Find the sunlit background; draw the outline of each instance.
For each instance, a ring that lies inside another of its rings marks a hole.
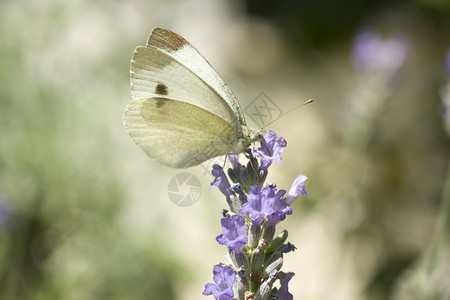
[[[212,282],[212,266],[224,260],[226,249],[214,240],[221,230],[219,221],[226,201],[217,190],[208,191],[212,178],[202,166],[183,171],[167,168],[148,158],[128,137],[122,125],[122,112],[130,100],[129,61],[135,46],[144,45],[153,27],[169,28],[189,40],[208,60],[232,88],[244,109],[262,93],[284,113],[313,97],[316,101],[293,112],[268,126],[288,141],[281,165],[272,166],[268,180],[287,190],[298,174],[308,175],[307,190],[312,194],[295,202],[294,212],[277,230],[287,229],[298,251],[287,254],[283,270],[296,273],[289,286],[295,299],[450,299],[450,180],[447,170],[449,154],[450,110],[450,2],[443,0],[385,1],[202,1],[198,0],[70,1],[45,0],[25,1],[2,0],[0,10],[0,299],[209,299],[201,295],[206,282]],[[168,182],[181,171],[195,175],[203,185],[200,200],[188,208],[175,205],[168,197]],[[258,127],[253,117],[246,115],[249,126]]]

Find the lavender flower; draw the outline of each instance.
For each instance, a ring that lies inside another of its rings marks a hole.
[[[269,188],[260,189],[262,188],[258,186],[252,186],[247,197],[248,202],[244,204],[242,208],[239,212],[242,214],[246,214],[250,216],[253,226],[259,226],[263,221],[266,216],[272,214],[275,195],[274,191]]]
[[[304,175],[299,175],[294,181],[294,182],[286,198],[285,202],[286,206],[291,204],[297,199],[299,195],[310,195],[308,194],[310,193],[306,192],[306,188],[304,183],[307,179],[308,178]]]
[[[232,194],[231,187],[227,177],[223,170],[219,165],[215,164],[213,167],[212,174],[215,178],[214,182],[210,184],[212,185],[211,186],[210,190],[215,187],[218,187],[221,192],[227,197],[230,197]]]
[[[272,164],[270,163],[276,163],[278,164],[282,162],[281,155],[287,145],[286,140],[282,137],[277,138],[275,131],[268,130],[261,140],[261,147],[252,153],[256,157],[261,157],[261,168],[266,169]]]
[[[287,217],[285,216],[288,215],[292,214],[292,208],[286,204],[285,200],[283,199],[286,192],[285,190],[280,190],[275,194],[273,206],[274,211],[271,216],[277,218],[279,222],[283,220]],[[271,223],[274,221],[271,221],[267,223]]]
[[[289,192],[283,189],[277,190],[276,185],[272,184],[263,187],[264,181],[268,173],[268,168],[273,162],[278,163],[282,162],[281,155],[287,144],[284,138],[276,136],[275,132],[268,130],[261,140],[261,147],[253,152],[247,151],[246,156],[249,161],[246,166],[240,164],[237,155],[230,156],[232,168],[228,169],[228,176],[234,183],[232,187],[222,167],[215,165],[212,171],[215,178],[211,188],[216,187],[224,194],[231,209],[236,214],[222,219],[222,233],[215,239],[221,244],[227,245],[229,249],[227,258],[233,273],[222,274],[224,267],[217,265],[214,269],[214,280],[216,284],[206,284],[204,295],[209,295],[213,294],[216,299],[233,299],[245,300],[248,295],[254,295],[255,299],[268,299],[272,296],[278,299],[292,299],[292,295],[288,291],[287,283],[294,274],[285,276],[281,269],[283,265],[283,255],[294,250],[295,246],[286,241],[288,234],[286,229],[275,238],[276,225],[285,219],[287,215],[292,214],[291,204],[296,200],[299,195],[308,195],[305,186],[306,176],[301,175],[296,178]],[[282,286],[278,292],[273,286],[275,280],[280,280]],[[222,291],[231,289],[229,284],[234,285],[235,294],[226,293],[222,295]]]
[[[390,36],[384,39],[380,35],[373,31],[364,31],[357,35],[354,43],[353,54],[355,66],[360,69],[368,69],[384,71],[391,74],[395,73],[402,64],[403,64],[409,49],[409,43],[403,36]]]
[[[445,68],[448,81],[447,82],[442,88],[440,93],[442,104],[442,117],[444,125],[445,130],[446,130],[448,135],[450,135],[450,47],[447,51],[445,64]]]
[[[293,299],[293,295],[289,293],[288,288],[288,284],[289,282],[295,274],[292,272],[288,272],[290,273],[284,273],[279,275],[280,279],[280,289],[275,293],[276,299],[283,300],[291,300]]]
[[[241,253],[243,247],[248,241],[246,234],[246,225],[245,220],[242,216],[238,215],[232,215],[234,216],[222,218],[221,222],[222,228],[223,233],[217,236],[216,240],[221,244],[225,244],[228,248],[232,249],[236,253]]]
[[[233,290],[233,286],[236,280],[236,276],[235,272],[231,267],[219,265],[215,265],[213,269],[213,275],[214,273],[213,279],[216,284],[209,283],[205,285],[205,289],[203,295],[207,296],[209,295],[213,295],[215,299],[226,300],[233,300],[234,294]]]

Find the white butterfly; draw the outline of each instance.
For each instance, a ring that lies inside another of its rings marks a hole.
[[[147,42],[147,46],[140,46],[135,49],[131,62],[131,84],[132,100],[126,107],[123,118],[125,128],[132,139],[148,156],[170,167],[185,168],[197,165],[211,158],[232,152],[236,154],[244,151],[251,143],[260,139],[264,132],[253,130],[247,127],[242,111],[236,98],[231,90],[201,54],[186,40],[172,31],[160,28],[154,28]]]

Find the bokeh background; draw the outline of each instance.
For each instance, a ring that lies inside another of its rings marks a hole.
[[[450,299],[450,176],[447,171],[449,155],[450,100],[450,2],[442,0],[384,1],[286,1],[152,0],[114,1],[2,0],[0,8],[0,299],[200,299],[205,283],[212,282],[212,265],[224,260],[225,249],[214,240],[220,232],[219,218],[226,202],[218,191],[208,191],[212,178],[200,167],[186,170],[202,182],[201,200],[189,207],[179,207],[168,199],[167,184],[179,172],[152,161],[130,140],[122,126],[122,112],[130,99],[129,64],[134,47],[144,44],[153,27],[171,28],[198,48],[232,88],[244,108],[263,92],[284,112],[313,97],[316,101],[286,116],[269,126],[289,142],[281,165],[272,166],[268,179],[286,190],[299,173],[308,175],[307,190],[312,194],[296,201],[293,214],[278,227],[289,230],[289,241],[299,249],[287,255],[283,270],[296,272],[289,288],[296,299]]]

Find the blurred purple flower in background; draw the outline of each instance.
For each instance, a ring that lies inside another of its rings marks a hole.
[[[401,35],[391,35],[386,38],[384,38],[378,33],[369,30],[367,31],[363,31],[356,36],[353,46],[352,52],[355,66],[359,69],[386,72],[392,75],[395,73],[404,62],[410,47],[409,41]]]
[[[445,69],[447,78],[447,82],[441,89],[440,93],[442,105],[442,119],[444,127],[448,135],[450,136],[450,48],[448,48],[445,59]]]

